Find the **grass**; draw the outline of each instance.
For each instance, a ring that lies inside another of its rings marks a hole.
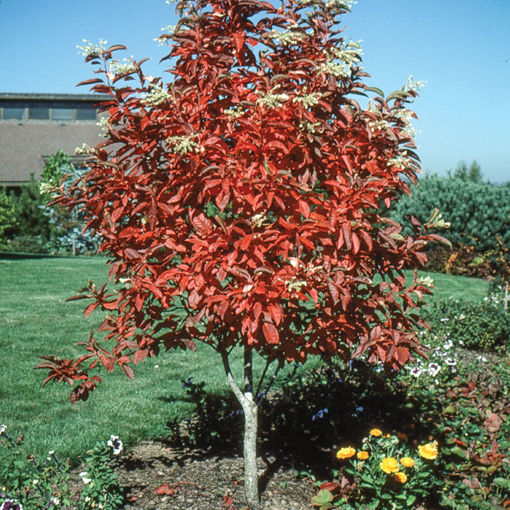
[[[174,351],[162,354],[158,359],[149,359],[135,368],[135,380],[130,382],[119,369],[108,375],[88,401],[73,405],[69,403],[69,387],[58,385],[40,386],[46,372],[33,370],[42,355],[57,355],[63,357],[72,357],[84,351],[73,343],[86,339],[89,331],[96,328],[101,320],[100,314],[93,314],[86,320],[83,315],[84,301],[74,301],[66,304],[65,299],[76,294],[77,289],[84,287],[89,279],[102,283],[108,277],[104,258],[48,258],[32,257],[8,258],[0,258],[0,316],[3,322],[0,332],[0,357],[2,365],[0,372],[0,424],[6,424],[11,434],[24,434],[27,450],[42,455],[53,449],[61,456],[75,459],[99,440],[109,439],[110,434],[117,434],[128,444],[147,438],[161,437],[167,434],[166,422],[176,416],[186,416],[191,404],[186,401],[181,379],[193,376],[196,381],[205,380],[209,391],[220,392],[226,391],[225,379],[217,357],[209,347],[203,346],[196,352]],[[477,300],[485,295],[487,283],[477,279],[434,274],[428,274],[435,279],[437,297],[466,297]],[[240,370],[240,356],[234,356],[234,370]]]

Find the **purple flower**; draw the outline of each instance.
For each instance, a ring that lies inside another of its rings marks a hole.
[[[114,435],[111,435],[111,437],[107,444],[111,447],[113,448],[113,455],[117,455],[121,452],[123,448],[123,444],[119,437]]]
[[[15,500],[5,499],[1,506],[0,505],[0,510],[23,510],[23,508],[21,504]]]

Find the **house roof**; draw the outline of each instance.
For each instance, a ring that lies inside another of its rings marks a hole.
[[[17,186],[29,182],[33,173],[35,178],[39,178],[44,168],[44,159],[60,150],[72,156],[76,147],[81,147],[84,142],[90,146],[95,146],[102,140],[100,127],[94,122],[80,121],[65,122],[45,121],[27,121],[5,120],[0,122],[0,185],[7,186]]]
[[[0,92],[0,101],[4,100],[13,101],[62,101],[83,102],[92,103],[94,104],[111,98],[111,96],[104,94],[82,94],[60,93],[22,93]]]

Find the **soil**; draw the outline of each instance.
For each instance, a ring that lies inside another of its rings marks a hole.
[[[116,469],[120,485],[126,488],[127,498],[126,510],[153,510],[157,509],[190,510],[239,510],[246,509],[243,492],[243,461],[241,457],[229,455],[225,452],[214,452],[201,450],[177,449],[155,441],[145,441],[124,452]],[[260,509],[281,510],[302,510],[311,508],[311,499],[316,492],[310,480],[297,478],[290,466],[292,459],[286,458],[284,462],[274,457],[263,460],[259,458],[259,473],[261,488],[261,502]]]

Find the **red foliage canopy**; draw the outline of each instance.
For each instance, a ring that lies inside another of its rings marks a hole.
[[[222,353],[237,344],[247,345],[271,359],[302,362],[310,355],[351,357],[363,354],[388,366],[399,367],[420,347],[413,330],[421,322],[414,310],[426,287],[405,284],[403,269],[425,263],[424,246],[433,238],[417,225],[415,237],[402,237],[400,225],[384,217],[383,211],[414,181],[419,168],[409,127],[410,111],[404,106],[417,95],[413,88],[404,88],[385,99],[381,91],[364,86],[357,44],[347,43],[335,28],[336,16],[346,11],[342,2],[286,0],[282,8],[257,0],[194,0],[177,5],[183,17],[173,33],[161,36],[170,46],[170,83],[144,75],[137,61],[121,66],[112,54],[125,47],[89,48],[87,59],[98,65],[98,79],[85,81],[95,92],[111,94],[112,99],[101,104],[107,121],[105,140],[92,151],[89,172],[56,200],[61,204],[86,211],[88,228],[102,236],[101,251],[109,255],[114,289],[108,292],[91,284],[79,296],[94,299],[86,314],[98,306],[111,312],[99,328],[115,345],[109,350],[91,335],[86,345],[88,353],[77,362],[48,357],[41,367],[50,369],[49,379],[82,380],[70,399],[85,398],[98,380],[89,377],[87,363],[100,361],[109,371],[117,364],[132,378],[131,364],[158,353],[161,348],[194,348],[196,339],[210,344]],[[352,97],[369,92],[375,95],[365,110]],[[139,86],[128,86],[136,78]]]

